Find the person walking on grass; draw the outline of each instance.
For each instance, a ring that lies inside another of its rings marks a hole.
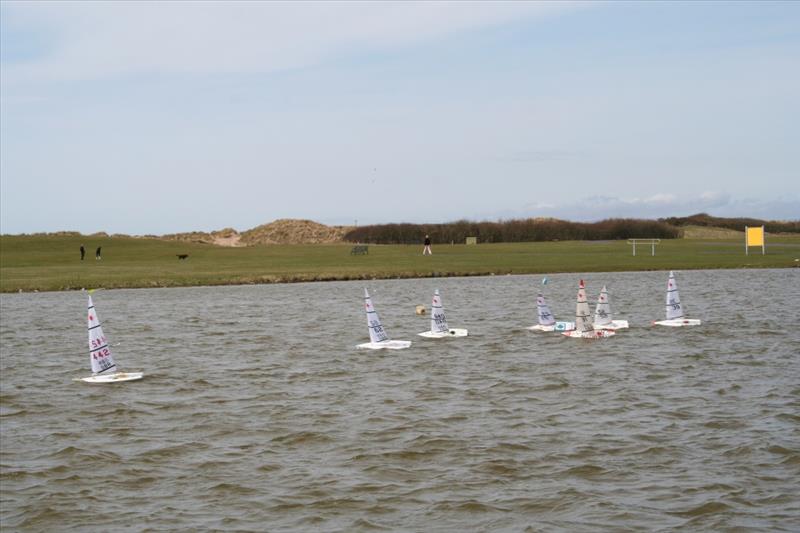
[[[80,248],[80,257],[81,261],[83,261],[85,256],[85,249],[83,245],[81,245]]]
[[[431,241],[430,237],[426,233],[424,241],[424,246],[423,255],[432,255],[431,246]]]
[[[96,250],[96,260],[101,260],[101,247],[98,247]]]

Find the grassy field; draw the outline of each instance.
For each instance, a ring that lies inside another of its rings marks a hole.
[[[370,245],[368,255],[350,256],[351,244],[317,245],[282,245],[235,248],[216,247],[211,245],[126,237],[86,237],[63,235],[0,236],[0,292],[70,290],[85,288],[129,288],[264,283],[320,280],[503,274],[608,271],[732,268],[779,268],[800,266],[800,236],[768,236],[766,256],[754,250],[746,257],[741,239],[687,239],[663,240],[652,258],[648,246],[637,247],[637,256],[632,258],[630,245],[625,241],[588,241],[434,246],[434,255],[422,257],[422,246]],[[86,259],[80,262],[78,249],[82,243],[87,249]],[[96,262],[93,250],[102,245],[103,259]],[[179,261],[175,254],[190,254],[187,260]]]

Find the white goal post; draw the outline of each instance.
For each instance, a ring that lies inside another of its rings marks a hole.
[[[660,244],[660,239],[628,239],[628,243],[632,245],[632,255],[636,256],[636,244],[651,245],[651,255],[655,257],[655,246]]]

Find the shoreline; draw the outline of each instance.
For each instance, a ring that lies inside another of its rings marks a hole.
[[[146,284],[124,285],[107,285],[87,287],[74,287],[70,286],[54,289],[28,289],[4,290],[0,291],[0,295],[13,294],[84,291],[89,289],[102,290],[127,290],[175,288],[243,286],[308,283],[317,283],[355,281],[371,281],[413,279],[490,277],[501,276],[524,276],[581,273],[625,273],[648,272],[669,272],[669,268],[651,268],[647,269],[630,269],[608,270],[600,269],[532,271],[528,272],[433,272],[429,274],[419,273],[405,273],[382,276],[370,276],[366,275],[354,276],[312,276],[280,277],[250,281],[242,280],[232,280],[209,283],[163,284],[152,282]],[[788,266],[704,267],[693,268],[677,267],[671,270],[681,271],[700,270],[764,270],[800,268],[800,263]]]

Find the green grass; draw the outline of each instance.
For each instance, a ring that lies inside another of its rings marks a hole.
[[[768,236],[766,256],[754,250],[746,257],[741,240],[715,239],[688,239],[662,240],[653,258],[647,245],[637,247],[637,257],[633,257],[627,241],[525,243],[434,246],[434,256],[422,257],[422,246],[370,245],[369,255],[350,256],[351,244],[321,245],[282,245],[229,248],[200,244],[127,237],[86,237],[63,235],[5,236],[0,236],[0,292],[63,290],[95,287],[116,288],[215,285],[324,280],[500,274],[726,268],[778,268],[800,266],[800,236]],[[80,262],[78,249],[83,243],[87,250],[86,260]],[[103,259],[96,262],[93,250],[102,245]],[[179,261],[175,255],[189,253],[189,260]]]

